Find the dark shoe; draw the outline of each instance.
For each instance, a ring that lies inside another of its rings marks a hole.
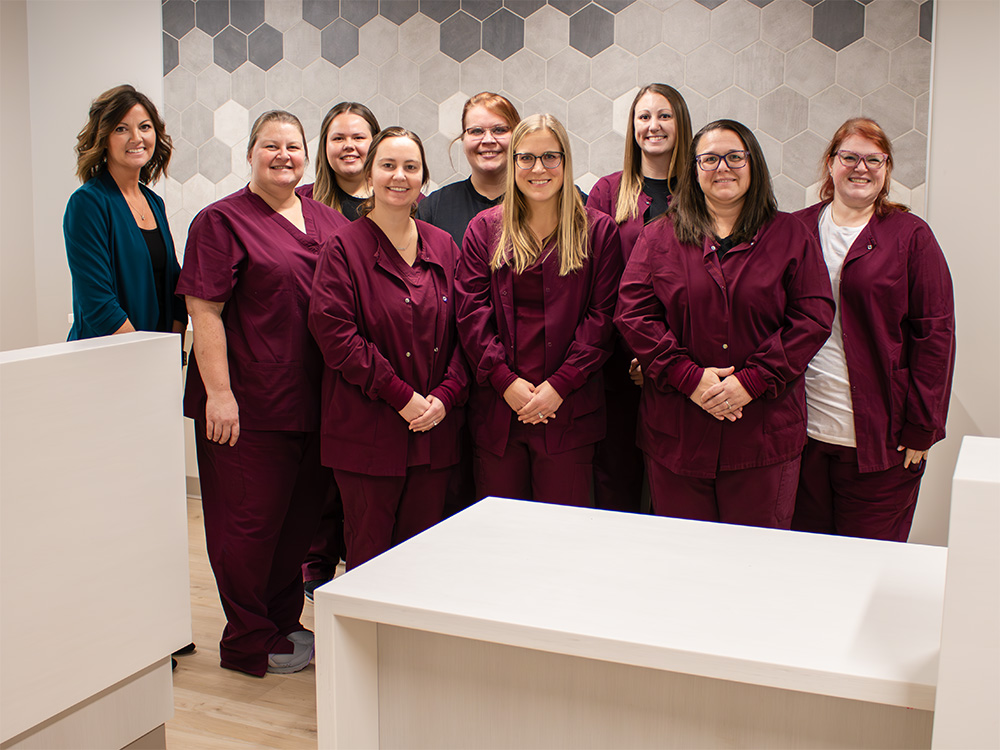
[[[328,583],[330,579],[318,579],[304,582],[304,594],[306,599],[312,603],[314,600],[314,593],[317,588]]]
[[[185,656],[194,653],[196,649],[195,643],[189,643],[189,644],[174,652],[173,652],[172,656]]]

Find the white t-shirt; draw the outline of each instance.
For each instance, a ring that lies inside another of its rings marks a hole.
[[[833,221],[831,208],[829,204],[822,211],[819,224],[821,246],[828,269],[834,298],[838,305],[830,337],[808,365],[805,375],[807,411],[808,418],[807,431],[808,436],[820,441],[842,446],[856,447],[856,441],[849,376],[843,344],[840,304],[840,277],[847,254],[864,227],[840,227]]]

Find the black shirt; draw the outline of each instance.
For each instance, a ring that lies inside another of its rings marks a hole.
[[[168,305],[170,294],[166,291],[167,282],[166,278],[167,250],[164,240],[158,228],[149,230],[141,229],[142,234],[149,252],[154,278],[159,313],[156,331],[161,332],[170,332],[172,325],[171,314]]]
[[[477,192],[472,184],[471,178],[447,185],[433,192],[420,203],[415,217],[449,232],[460,248],[467,226],[477,214],[500,203],[503,196],[491,200]]]
[[[644,215],[644,224],[648,224],[652,220],[663,214],[668,209],[668,199],[671,194],[672,182],[676,182],[676,180],[661,179],[655,179],[647,177],[643,177],[643,182],[642,189],[645,194],[650,197],[651,203]]]

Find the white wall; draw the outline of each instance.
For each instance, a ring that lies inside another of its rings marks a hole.
[[[987,0],[943,0],[935,3],[936,14],[929,151],[927,218],[948,259],[955,287],[958,343],[957,364],[948,427],[948,438],[932,450],[910,539],[915,542],[946,544],[951,480],[963,434],[1000,437],[1000,389],[997,385],[997,374],[1000,370],[1000,178],[993,154],[1000,139],[1000,53],[997,42],[1000,25],[1000,3]]]

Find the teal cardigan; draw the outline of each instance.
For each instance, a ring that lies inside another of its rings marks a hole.
[[[129,320],[137,331],[156,331],[159,317],[158,300],[148,248],[125,199],[106,169],[72,193],[62,220],[67,256],[72,279],[74,321],[67,340],[83,339],[112,334]],[[187,316],[183,300],[173,295],[180,270],[168,224],[163,200],[148,188],[140,185],[153,213],[167,250],[166,287],[158,292],[167,300],[172,319],[186,322]]]

